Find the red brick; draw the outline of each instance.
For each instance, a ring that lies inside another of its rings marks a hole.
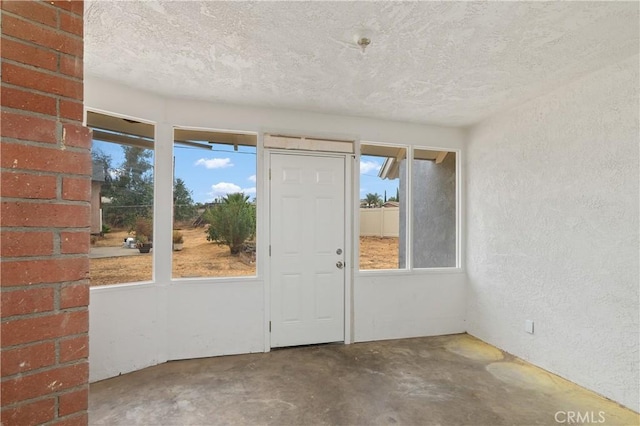
[[[10,1],[2,1],[2,9],[25,18],[29,20],[37,22],[56,28],[57,26],[57,15],[58,13],[56,9],[50,6],[46,2],[32,1]]]
[[[88,310],[79,310],[81,311],[68,312],[29,318],[9,320],[0,325],[2,332],[2,342],[3,346],[9,346],[34,342],[87,332],[88,328]]]
[[[19,401],[37,397],[62,390],[67,389],[87,383],[88,377],[88,362],[78,364],[54,369],[34,374],[21,376],[14,379],[5,381],[1,385],[1,389],[3,397],[3,404],[8,405]]]
[[[82,102],[77,102],[69,101],[62,99],[60,101],[60,117],[72,120],[81,122],[83,119],[83,114],[84,114]]]
[[[62,418],[55,422],[48,424],[51,426],[86,426],[88,423],[88,413],[81,413],[79,414],[73,414],[67,417]]]
[[[57,126],[55,121],[33,116],[2,111],[1,117],[2,123],[0,133],[3,137],[21,139],[32,141],[51,143],[57,143]]]
[[[2,63],[2,74],[3,82],[48,93],[54,94],[80,100],[83,98],[82,83],[68,78],[49,74],[27,68],[13,64]]]
[[[78,412],[82,411],[86,411],[88,408],[88,388],[84,388],[79,390],[63,394],[59,397],[58,404],[58,415],[61,417]]]
[[[2,92],[0,98],[2,106],[12,108],[54,116],[57,114],[56,103],[56,99],[55,98],[15,88],[6,87],[2,87]]]
[[[60,29],[67,32],[74,34],[81,37],[83,36],[83,18],[84,17],[70,14],[62,13],[60,15]]]
[[[80,125],[72,124],[63,124],[63,144],[70,146],[85,148],[91,149],[92,139],[92,131],[88,128]]]
[[[57,7],[67,10],[77,15],[83,16],[84,10],[83,1],[65,0],[58,0],[49,2]]]
[[[38,288],[36,289],[30,289],[11,291],[4,291],[0,294],[1,306],[1,315],[3,318],[16,315],[21,315],[54,310],[54,292],[53,288]]]
[[[32,203],[10,202],[2,202],[0,212],[0,226],[7,226],[36,227],[84,227],[90,225],[90,209],[89,205],[69,205],[49,203]]]
[[[85,254],[89,252],[90,244],[90,237],[89,232],[62,232],[60,236],[61,242],[61,253],[66,254]]]
[[[89,352],[88,339],[88,335],[84,335],[68,339],[60,340],[60,363],[64,363],[75,360],[84,358],[88,358]]]
[[[1,354],[2,366],[1,364],[2,377],[25,372],[49,366],[54,364],[56,360],[56,355],[55,344],[52,342],[40,343],[28,346],[25,346],[10,350],[3,350]]]
[[[57,147],[50,148],[30,146],[17,143],[5,143],[0,146],[0,167],[15,169],[23,169],[36,171],[57,172],[61,172],[72,174],[91,175],[92,166],[90,152],[74,152],[66,151]]]
[[[79,257],[77,258],[60,258],[60,259],[5,261],[0,264],[1,272],[2,286],[13,286],[72,281],[88,279],[89,269],[89,262],[88,257]]]
[[[4,409],[2,410],[0,422],[4,426],[20,426],[42,424],[54,419],[55,409],[55,397],[46,399],[30,403],[20,405],[16,407]]]
[[[89,302],[89,284],[78,284],[76,285],[69,285],[62,288],[61,292],[60,309],[65,309],[69,308],[76,307],[88,306]]]
[[[40,26],[32,23],[26,20],[3,14],[2,19],[2,29],[4,34],[20,39],[31,42],[37,45],[50,48],[54,50],[73,55],[82,57],[83,53],[83,42],[81,38],[52,29]]]
[[[0,256],[4,258],[11,257],[36,256],[46,256],[53,254],[53,236],[52,232],[33,232],[13,231],[5,230],[0,233]]]
[[[16,172],[1,172],[1,181],[0,192],[3,197],[34,199],[55,199],[57,195],[56,192],[57,181],[55,176],[34,175]]]
[[[83,59],[79,57],[75,56],[61,55],[59,65],[59,71],[65,74],[79,79],[83,79]]]
[[[63,178],[62,187],[62,198],[66,200],[83,201],[89,201],[91,194],[91,182],[89,177],[85,178]]]
[[[7,59],[33,66],[46,69],[53,71],[56,71],[58,66],[58,55],[54,52],[2,37],[2,42],[1,57]]]

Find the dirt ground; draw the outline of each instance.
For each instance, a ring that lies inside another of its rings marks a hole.
[[[207,241],[204,228],[181,229],[184,236],[183,251],[173,251],[172,272],[173,278],[250,276],[255,275],[255,263],[247,255],[231,256],[228,247]],[[130,256],[90,259],[91,284],[95,286],[100,285],[147,281],[152,280],[152,254],[141,254]],[[398,238],[360,237],[360,269],[396,269],[398,264]],[[133,235],[121,230],[115,230],[92,242],[92,247],[121,247],[125,238]]]

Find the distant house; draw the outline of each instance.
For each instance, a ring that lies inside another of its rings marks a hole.
[[[456,154],[452,152],[421,149],[414,152],[414,161],[412,165],[412,179],[416,184],[412,197],[414,222],[412,230],[414,243],[412,267],[421,268],[454,267],[456,262]],[[399,267],[406,267],[406,199],[406,159],[399,155],[387,158],[380,170],[379,175],[382,179],[393,179],[400,178],[399,189],[400,202],[386,202],[383,207],[400,207],[399,238]]]
[[[91,234],[100,234],[102,231],[102,217],[101,194],[101,187],[105,180],[105,171],[103,166],[100,162],[94,161],[92,165],[91,194]]]

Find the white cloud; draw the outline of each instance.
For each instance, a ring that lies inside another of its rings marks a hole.
[[[204,165],[208,169],[214,169],[232,167],[233,165],[230,158],[208,158],[210,159],[201,158],[194,163],[195,166]]]
[[[252,175],[248,177],[248,180],[255,183],[256,181],[256,175]]]
[[[360,166],[360,172],[361,174],[368,173],[373,171],[378,172],[381,166],[380,164],[374,161],[361,161]]]
[[[243,188],[233,183],[224,182],[220,182],[211,186],[212,191],[209,194],[213,199],[227,195],[227,194],[241,192],[247,195],[255,195],[256,191],[256,187]]]

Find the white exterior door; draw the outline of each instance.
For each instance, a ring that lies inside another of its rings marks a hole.
[[[344,341],[345,253],[345,157],[339,157],[281,154],[272,153],[270,157],[270,227],[271,335],[271,347],[278,347]]]

